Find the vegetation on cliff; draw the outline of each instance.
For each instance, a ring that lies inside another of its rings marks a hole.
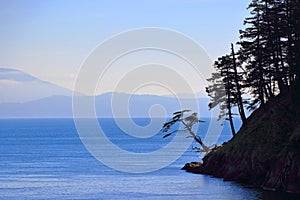
[[[245,29],[240,31],[240,41],[236,44],[240,47],[236,53],[232,44],[230,54],[220,57],[215,63],[216,71],[209,80],[212,84],[206,88],[211,99],[210,108],[217,106],[221,108],[220,117],[224,117],[230,121],[233,137],[230,141],[216,148],[203,158],[203,164],[195,163],[187,164],[184,169],[192,172],[208,174],[228,180],[234,180],[270,189],[300,193],[300,100],[299,96],[300,82],[300,0],[253,0],[249,6],[251,16],[245,19]],[[243,123],[241,129],[236,133],[232,121],[234,114],[231,109],[236,106]],[[244,107],[254,110],[249,118],[245,119]]]
[[[210,108],[219,106],[221,110],[220,117],[224,117],[229,120],[232,130],[234,136],[236,132],[232,119],[235,114],[232,108],[237,107],[238,113],[244,124],[248,123],[247,122],[244,109],[246,107],[252,111],[263,105],[278,94],[286,92],[292,87],[296,87],[300,88],[300,0],[252,0],[248,8],[250,11],[251,16],[244,20],[245,28],[240,31],[240,40],[237,44],[237,51],[234,50],[234,45],[231,45],[230,53],[219,58],[214,64],[216,71],[208,81],[212,84],[205,88],[211,99]],[[291,92],[290,95],[295,95]]]
[[[289,93],[278,96],[256,110],[248,119],[247,126],[243,126],[237,134],[230,141],[215,149],[203,159],[203,164],[199,165],[195,165],[184,168],[188,171],[207,174],[223,178],[226,180],[233,180],[250,184],[269,189],[300,193],[300,104],[293,99]]]

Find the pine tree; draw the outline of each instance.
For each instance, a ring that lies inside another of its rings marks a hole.
[[[199,136],[197,136],[195,132],[193,130],[193,126],[204,121],[198,119],[197,114],[198,113],[187,114],[191,112],[190,110],[182,110],[184,111],[180,111],[173,113],[173,117],[163,125],[162,130],[163,134],[164,132],[166,134],[162,137],[164,138],[168,137],[175,133],[181,132],[184,133],[188,133],[187,137],[191,137],[192,138],[199,144],[200,144],[201,148],[197,148],[198,151],[202,152],[209,153],[213,147],[209,147],[204,144]],[[184,129],[181,130],[177,129],[170,131],[173,126],[178,123],[182,124]]]
[[[233,44],[231,44],[231,53],[232,65],[234,76],[235,87],[236,93],[236,99],[239,112],[240,116],[242,120],[243,124],[246,124],[246,117],[244,109],[244,105],[242,96],[242,92],[241,79],[242,79],[238,72],[238,62],[236,57],[236,53],[235,53]]]
[[[235,79],[235,74],[233,60],[229,54],[220,58],[216,61],[214,65],[217,72],[213,74],[211,78],[207,80],[213,84],[209,86],[205,89],[211,99],[211,103],[209,105],[210,110],[218,105],[219,105],[220,111],[219,119],[224,118],[229,120],[230,125],[233,137],[236,133],[233,121],[233,117],[234,113],[232,111],[233,107],[237,106],[238,102],[238,95],[237,88],[234,81]]]
[[[292,83],[297,85],[298,88],[300,88],[300,0],[285,0],[286,25],[287,35],[288,40],[287,45],[287,49],[288,55],[287,62],[289,66],[290,70],[290,79]]]
[[[232,125],[232,133],[235,133],[232,121],[232,108],[237,106],[244,125],[247,122],[244,111],[245,102],[247,102],[249,109],[254,109],[265,104],[269,100],[280,93],[285,92],[293,85],[300,89],[300,0],[252,0],[248,8],[250,11],[251,16],[246,18],[244,22],[245,29],[240,31],[240,40],[238,44],[240,48],[236,52],[231,44],[231,54],[220,57],[215,63],[216,72],[212,74],[212,78],[208,79],[212,84],[206,88],[211,100],[209,107],[212,108],[218,105],[221,109],[220,117],[226,116]],[[252,97],[250,101],[243,100],[243,94],[247,92],[250,93]]]

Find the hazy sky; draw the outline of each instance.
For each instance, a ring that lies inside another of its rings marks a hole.
[[[19,69],[29,73],[41,79],[46,80],[71,89],[73,88],[74,79],[83,61],[96,46],[106,39],[120,32],[141,27],[158,27],[172,29],[183,33],[199,43],[213,60],[229,51],[230,43],[238,41],[238,30],[242,28],[243,20],[248,15],[247,6],[250,0],[150,0],[126,0],[122,1],[110,0],[105,1],[57,0],[0,0],[0,67],[13,68]],[[204,89],[199,86],[199,90]]]

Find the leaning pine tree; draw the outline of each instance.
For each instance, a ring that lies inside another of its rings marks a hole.
[[[173,113],[173,118],[172,118],[163,125],[162,132],[167,133],[162,137],[164,138],[168,137],[175,133],[181,132],[190,134],[186,137],[193,138],[201,147],[202,148],[197,148],[198,151],[207,153],[211,151],[211,147],[206,146],[202,141],[200,137],[195,134],[193,130],[193,126],[199,123],[204,121],[198,119],[197,114],[198,113],[186,114],[192,111],[190,110],[184,110],[177,112]],[[176,124],[177,124],[180,123],[184,126],[182,130],[178,129],[171,131],[172,127]]]

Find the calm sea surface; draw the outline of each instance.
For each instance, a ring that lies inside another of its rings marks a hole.
[[[200,160],[192,149],[193,144],[181,157],[170,165],[160,170],[148,173],[135,174],[117,171],[105,166],[91,155],[85,148],[78,136],[73,119],[2,119],[0,123],[0,199],[192,199],[289,199],[297,199],[297,197],[246,187],[233,182],[224,182],[220,179],[207,176],[187,173],[179,169],[187,162]],[[113,143],[123,149],[134,152],[149,152],[157,150],[168,144],[173,138],[162,139],[163,134],[159,133],[150,138],[138,139],[123,133],[113,119],[99,119],[100,123],[105,132]],[[218,143],[231,139],[229,129],[226,124]],[[136,123],[142,126],[149,124],[149,119],[135,119]],[[207,128],[207,123],[202,123],[199,129],[204,133]]]

